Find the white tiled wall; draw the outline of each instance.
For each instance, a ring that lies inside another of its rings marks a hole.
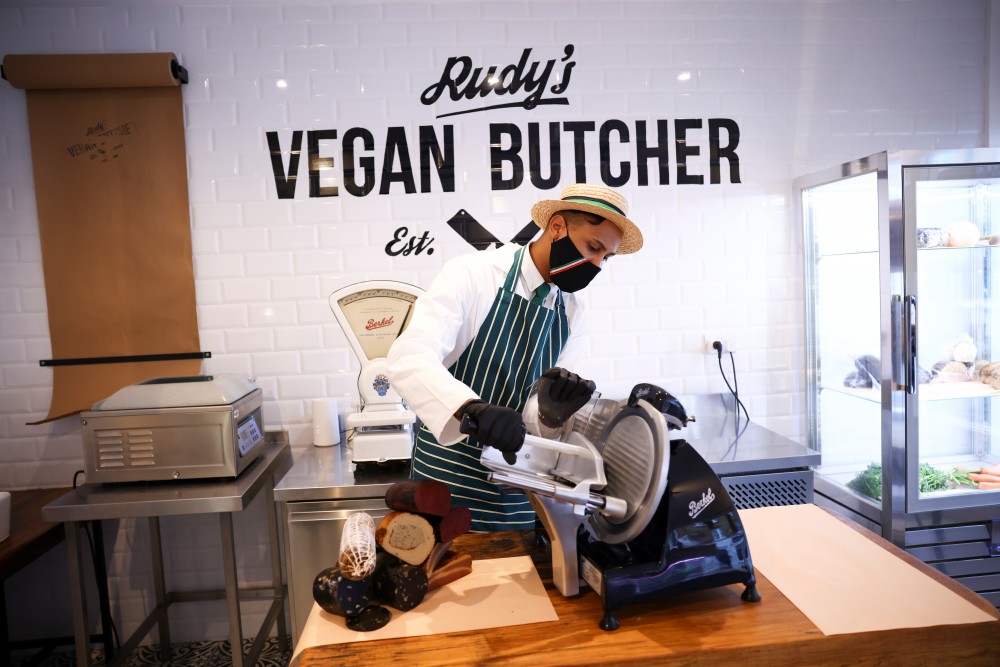
[[[724,117],[739,123],[742,184],[705,185],[625,186],[647,239],[641,254],[615,259],[589,290],[593,309],[590,359],[578,372],[596,379],[605,395],[623,395],[635,381],[656,381],[678,395],[725,391],[714,357],[704,353],[704,335],[724,337],[734,346],[741,396],[753,419],[794,439],[804,437],[803,300],[800,240],[791,209],[791,179],[796,175],[885,149],[974,147],[986,144],[989,3],[984,0],[891,1],[784,1],[476,2],[463,0],[286,2],[91,2],[0,1],[0,53],[174,51],[191,76],[184,93],[195,278],[202,348],[214,354],[204,371],[252,373],[264,388],[266,428],[288,429],[294,448],[310,446],[310,399],[328,395],[350,410],[358,365],[325,302],[331,291],[354,281],[386,277],[426,285],[444,260],[471,250],[445,223],[461,207],[469,211],[499,238],[508,239],[527,223],[530,204],[559,191],[537,191],[530,185],[494,193],[489,186],[488,123],[511,122],[526,132],[527,122],[622,121]],[[42,426],[25,426],[47,413],[51,376],[37,361],[50,355],[24,91],[0,85],[0,489],[67,485],[82,462],[80,430],[73,418]],[[404,126],[415,159],[417,125],[455,125],[457,191],[443,194],[435,176],[432,193],[405,195],[397,183],[388,195],[308,199],[304,168],[295,200],[277,199],[264,132],[277,131],[287,152],[292,130],[368,128],[381,156],[386,126]],[[568,106],[494,111],[436,120],[459,105],[422,106],[418,95],[437,78],[449,56],[468,55],[478,64],[512,64],[527,47],[539,61],[559,57],[566,43],[576,45]],[[112,534],[112,578],[120,627],[133,628],[149,598],[145,526],[124,520]],[[221,585],[221,568],[204,569],[216,530],[211,518],[182,520],[164,529],[173,586]],[[186,605],[172,628],[176,640],[226,637],[223,607]],[[264,525],[254,511],[238,526],[243,580],[266,580]],[[433,238],[434,254],[388,257],[383,247],[399,225]],[[11,617],[15,638],[51,621],[30,611]],[[691,135],[703,148],[691,171],[707,175],[705,131]],[[15,584],[28,593],[46,576],[35,569]],[[573,180],[568,134],[563,135],[564,184]],[[597,181],[596,141],[588,141],[588,179]]]

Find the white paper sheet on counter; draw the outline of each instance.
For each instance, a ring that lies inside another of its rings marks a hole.
[[[346,628],[344,618],[327,613],[314,603],[294,652],[292,662],[306,647],[358,641],[427,635],[559,620],[529,556],[516,557],[473,561],[472,573],[450,584],[430,592],[421,604],[412,610],[403,613],[392,608],[392,619],[384,628],[371,632],[357,632]]]
[[[739,514],[747,534],[754,568],[776,587],[826,635],[951,624],[984,622],[994,620],[992,616],[815,505],[795,505],[741,510]]]

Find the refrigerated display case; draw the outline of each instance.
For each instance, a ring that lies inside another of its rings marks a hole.
[[[795,205],[803,230],[806,290],[807,400],[809,446],[820,451],[823,462],[815,469],[816,502],[849,516],[1000,605],[1000,422],[993,424],[993,410],[1000,416],[1000,304],[994,309],[994,296],[1000,288],[1000,149],[967,150],[882,152],[794,180]]]

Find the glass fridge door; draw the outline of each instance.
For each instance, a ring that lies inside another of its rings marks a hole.
[[[808,408],[810,413],[810,446],[822,453],[822,464],[816,469],[818,485],[822,480],[836,486],[849,503],[874,519],[880,516],[882,476],[881,380],[882,376],[880,325],[879,174],[875,163],[854,163],[857,173],[836,172],[837,180],[799,188],[806,244],[807,323],[807,344],[809,348]]]
[[[1000,309],[992,306],[1000,284],[1000,163],[952,165],[902,165],[903,232],[906,236],[906,286],[915,316],[916,348],[903,350],[914,385],[907,381],[906,495],[908,512],[926,511],[1000,503]]]

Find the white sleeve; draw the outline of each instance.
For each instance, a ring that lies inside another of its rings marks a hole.
[[[453,354],[460,342],[464,350],[469,341],[458,341],[464,320],[469,317],[479,291],[470,276],[456,265],[446,264],[425,293],[416,300],[412,318],[407,328],[392,345],[387,356],[388,374],[393,386],[441,444],[451,445],[465,437],[459,430],[459,422],[453,415],[467,400],[479,398],[472,389],[452,376],[445,365],[445,358]]]

